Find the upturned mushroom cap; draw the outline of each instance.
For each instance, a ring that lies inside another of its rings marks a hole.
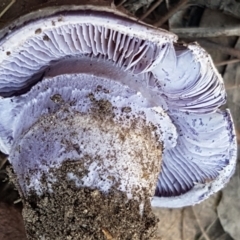
[[[155,126],[155,132],[160,134],[158,140],[163,146],[163,152],[161,168],[156,185],[155,195],[152,200],[152,206],[165,207],[180,207],[199,203],[224,186],[232,175],[234,171],[236,162],[236,140],[233,123],[229,110],[222,110],[218,109],[226,102],[226,95],[222,78],[217,72],[210,57],[201,47],[194,43],[187,46],[177,44],[175,35],[160,29],[156,29],[136,21],[113,9],[88,6],[66,6],[56,9],[46,9],[36,14],[32,14],[19,20],[15,23],[17,27],[12,31],[3,30],[0,45],[0,93],[2,97],[0,101],[1,114],[0,125],[0,150],[10,155],[9,159],[18,175],[23,174],[24,167],[30,167],[30,163],[18,159],[17,144],[26,141],[22,137],[41,117],[59,111],[59,104],[51,100],[52,96],[60,95],[64,102],[72,102],[77,103],[71,109],[83,113],[88,110],[90,105],[87,97],[99,85],[110,92],[109,96],[103,91],[98,99],[104,99],[109,101],[117,108],[115,116],[120,109],[130,106],[133,110],[131,114],[139,116],[140,112],[144,113],[144,121]],[[127,124],[126,120],[122,120],[121,125]]]

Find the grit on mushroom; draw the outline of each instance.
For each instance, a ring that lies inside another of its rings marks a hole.
[[[179,45],[175,35],[164,30],[153,28],[109,7],[87,5],[79,6],[71,5],[45,9],[22,17],[11,25],[16,27],[10,32],[7,27],[0,32],[0,106],[1,110],[0,127],[0,150],[6,154],[13,168],[15,179],[24,203],[23,215],[28,239],[56,239],[60,236],[66,239],[102,239],[106,238],[123,239],[150,239],[153,235],[157,222],[149,206],[174,208],[193,205],[202,201],[223,187],[234,172],[236,160],[236,139],[230,111],[218,109],[225,103],[226,95],[222,78],[216,70],[209,55],[197,44]]]

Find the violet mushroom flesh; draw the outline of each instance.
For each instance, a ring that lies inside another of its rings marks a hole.
[[[182,207],[199,203],[224,186],[234,172],[236,160],[236,140],[232,118],[229,111],[218,109],[227,101],[223,80],[216,70],[209,55],[196,43],[185,46],[177,44],[175,35],[160,29],[156,29],[139,22],[113,9],[93,6],[63,6],[58,8],[49,8],[35,14],[28,15],[15,22],[16,28],[9,32],[5,29],[1,32],[0,51],[0,93],[2,97],[0,101],[1,114],[0,123],[0,150],[9,156],[23,198],[30,202],[34,198],[42,198],[57,191],[56,185],[61,178],[79,190],[87,188],[106,194],[124,193],[127,199],[138,203],[140,217],[145,213],[146,200],[151,200],[152,206],[163,207]]]

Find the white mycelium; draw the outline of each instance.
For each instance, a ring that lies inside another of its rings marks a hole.
[[[50,16],[48,9],[40,14],[44,19],[30,21],[28,24],[17,23],[17,29],[3,38],[0,43],[0,94],[4,97],[0,101],[1,114],[0,125],[0,149],[7,154],[19,178],[27,169],[36,168],[46,172],[49,166],[57,166],[64,159],[57,155],[61,152],[61,146],[56,146],[53,157],[53,162],[47,162],[47,167],[37,160],[42,150],[38,148],[39,142],[31,146],[36,146],[34,153],[30,152],[23,158],[18,150],[18,144],[30,144],[26,138],[30,127],[34,127],[38,120],[52,114],[64,114],[59,109],[61,105],[58,101],[73,103],[69,110],[84,114],[91,108],[91,93],[99,86],[107,91],[100,91],[102,95],[95,94],[93,99],[106,100],[114,107],[115,120],[121,127],[127,125],[127,119],[118,119],[121,109],[130,109],[134,119],[140,119],[144,115],[145,125],[149,124],[154,127],[155,134],[159,136],[159,141],[163,146],[163,156],[152,205],[166,207],[179,207],[196,204],[223,187],[234,172],[236,160],[236,140],[232,119],[228,110],[224,111],[218,108],[225,103],[226,96],[222,78],[217,72],[208,54],[196,44],[182,46],[175,43],[176,38],[173,34],[138,23],[116,12],[104,9],[72,7],[72,11],[64,12]],[[108,180],[105,186],[100,182],[95,184],[93,179],[87,176],[80,180],[69,173],[68,177],[81,184],[107,190],[111,185]],[[138,182],[141,187],[147,186],[136,168],[133,187]],[[35,180],[30,181],[30,185],[41,191],[38,182],[40,175],[35,175]],[[88,170],[95,172],[95,166],[92,162]],[[72,159],[76,151],[72,150],[68,153]],[[23,191],[27,191],[25,184],[20,181]],[[61,99],[56,98],[54,102],[51,97],[59,94]],[[124,164],[128,164],[129,159],[125,156]],[[75,141],[81,141],[77,138],[71,138]],[[53,128],[50,132],[55,136]],[[49,141],[53,141],[49,135]],[[107,169],[107,161],[104,168]],[[150,192],[153,186],[149,186]]]

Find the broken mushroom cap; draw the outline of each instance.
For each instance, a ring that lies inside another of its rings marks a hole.
[[[110,105],[112,126],[106,121],[100,128],[111,131],[110,125],[119,133],[119,125],[130,131],[134,122],[138,122],[135,134],[144,139],[144,129],[148,128],[147,142],[156,149],[163,148],[163,152],[156,152],[141,162],[136,162],[131,165],[132,158],[119,155],[123,165],[130,165],[129,173],[124,166],[119,166],[122,176],[130,174],[118,183],[119,190],[127,192],[128,196],[132,197],[132,188],[138,185],[142,188],[149,188],[149,194],[156,190],[151,202],[154,207],[182,207],[199,203],[223,187],[234,172],[236,161],[236,140],[233,122],[229,110],[218,109],[226,102],[226,96],[223,80],[215,68],[210,57],[198,44],[182,45],[176,43],[177,38],[174,34],[137,22],[114,9],[92,6],[64,6],[57,8],[50,8],[24,17],[14,23],[16,27],[11,31],[3,30],[0,42],[0,93],[2,97],[0,101],[1,114],[0,125],[0,150],[9,155],[9,159],[17,176],[22,191],[25,197],[32,188],[40,195],[43,191],[40,181],[42,174],[48,172],[49,168],[59,167],[66,159],[77,159],[83,152],[78,150],[83,135],[79,130],[87,121],[94,129],[98,129],[98,121],[89,121],[87,115],[93,116],[95,108],[99,114],[106,109],[98,104]],[[108,181],[106,171],[111,163],[105,163],[100,175],[95,174],[99,170],[92,162],[88,166],[88,174],[82,178],[80,184],[106,191],[114,185],[114,180]],[[152,163],[158,174],[157,181],[154,174],[143,180],[144,171],[141,165],[145,161],[148,168]],[[98,139],[101,149],[109,150],[107,145],[110,141],[106,135],[101,143],[101,135],[91,135],[91,140]],[[71,150],[64,140],[70,141],[78,147]],[[124,151],[134,151],[134,146],[129,142]],[[90,154],[94,151],[94,147],[87,149],[85,153]],[[113,146],[120,151],[121,143]],[[27,174],[30,179],[27,184],[24,177]],[[46,160],[46,156],[51,156],[51,161]],[[70,137],[67,129],[72,128]],[[74,175],[68,176],[77,181]],[[154,162],[154,156],[160,158]],[[131,181],[128,189],[124,188]],[[68,115],[75,119],[70,121]],[[64,136],[59,136],[62,131]]]

